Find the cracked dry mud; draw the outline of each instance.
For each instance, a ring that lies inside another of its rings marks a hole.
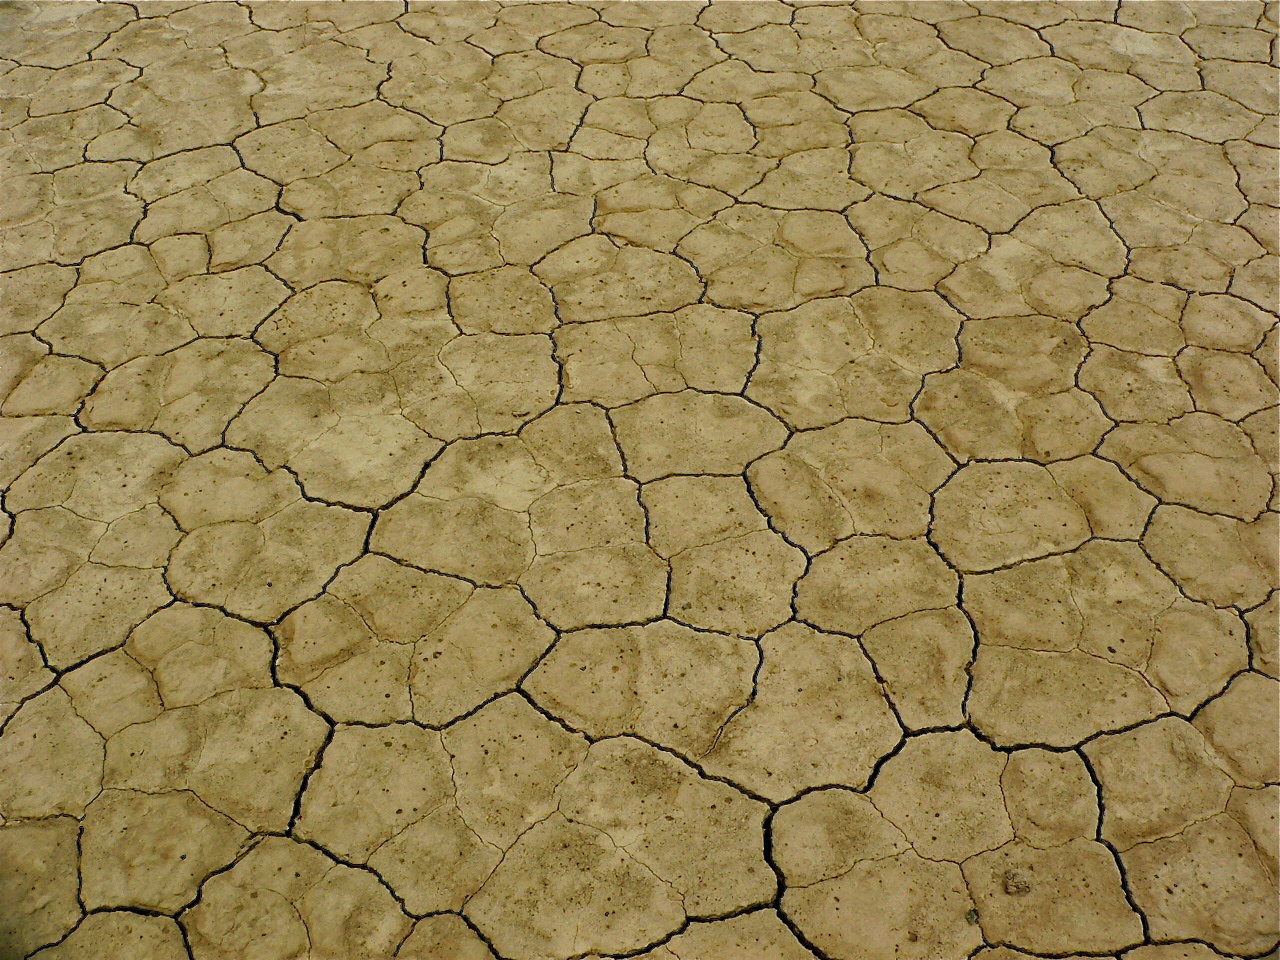
[[[631,956],[652,960],[1203,960],[1273,957],[1277,944],[1277,508],[1277,3],[1251,2],[178,2],[47,2],[0,3],[0,486],[0,960],[561,960]]]

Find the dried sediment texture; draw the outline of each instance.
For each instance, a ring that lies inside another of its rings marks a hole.
[[[653,2],[34,0],[0,8],[0,960],[1037,960],[1256,960],[1277,950],[1280,653],[1277,3],[770,0]]]

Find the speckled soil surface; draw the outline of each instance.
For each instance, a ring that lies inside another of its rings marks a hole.
[[[1023,960],[1028,957],[1193,960],[1274,957],[1277,941],[1277,4],[1256,2],[717,3],[0,2],[0,960],[570,960]]]

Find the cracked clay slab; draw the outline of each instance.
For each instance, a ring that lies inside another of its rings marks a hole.
[[[1262,960],[1280,948],[1276,813],[1280,787],[1280,377],[1279,4],[1265,0],[898,0],[105,2],[13,0],[0,11],[0,960]]]

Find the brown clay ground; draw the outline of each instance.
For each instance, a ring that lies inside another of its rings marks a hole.
[[[1015,960],[1029,956],[1186,960],[1265,956],[1277,946],[1277,91],[1275,2],[948,3],[5,3],[0,6],[0,415],[0,957],[48,960],[526,960],[634,956],[654,960]]]

